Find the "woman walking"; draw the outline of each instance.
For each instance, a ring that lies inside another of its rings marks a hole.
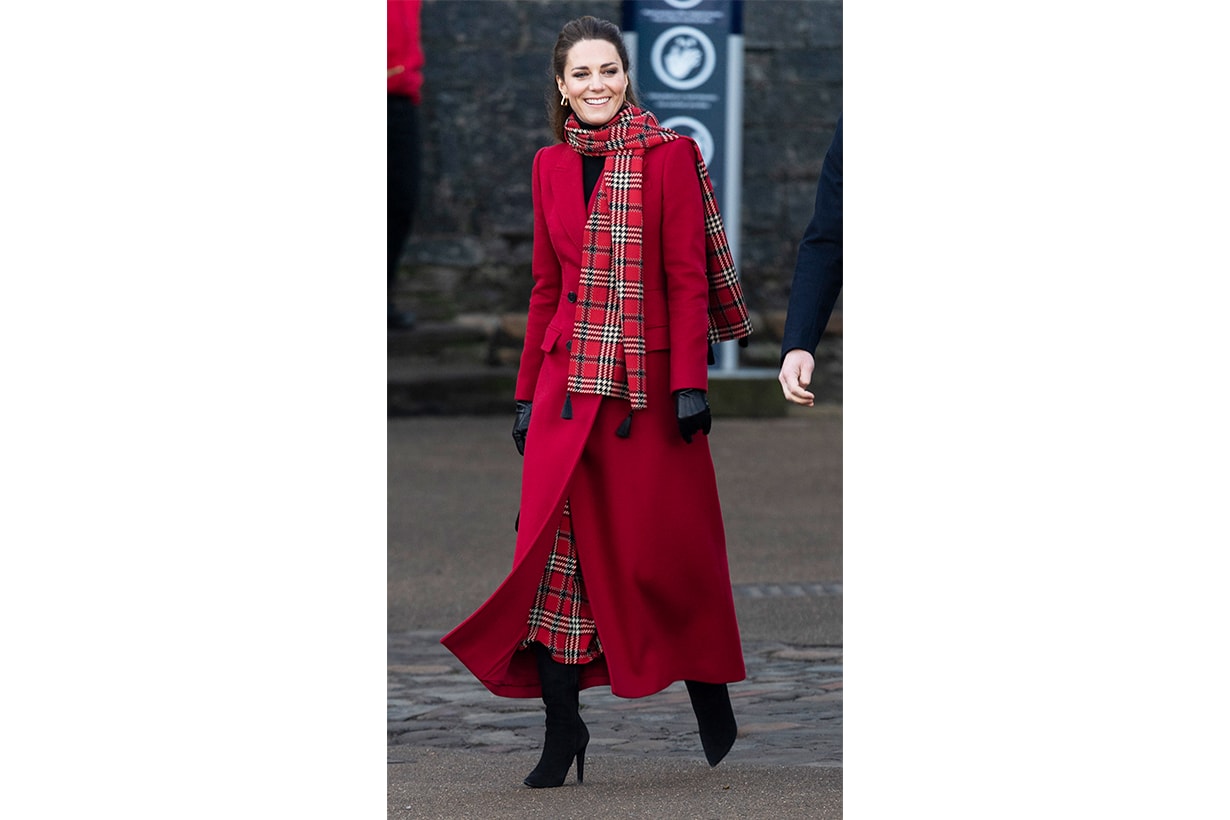
[[[540,761],[524,782],[531,787],[561,786],[575,758],[581,783],[589,732],[579,714],[579,690],[607,684],[617,697],[642,698],[683,679],[691,698],[706,759],[715,766],[733,746],[737,729],[726,685],[745,678],[714,471],[706,437],[712,427],[706,394],[710,343],[748,336],[751,328],[705,165],[695,142],[660,126],[653,114],[639,108],[628,75],[628,56],[618,28],[610,22],[583,16],[563,26],[552,55],[551,123],[559,143],[539,150],[533,163],[534,281],[517,384],[513,438],[524,459],[518,530],[512,571],[485,603],[441,640],[492,693],[508,697],[541,697],[546,707],[546,737]]]

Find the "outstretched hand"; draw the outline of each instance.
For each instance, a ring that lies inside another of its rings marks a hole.
[[[801,349],[792,349],[785,357],[778,377],[786,400],[796,404],[809,407],[814,406],[815,394],[805,389],[810,385],[815,365],[814,357],[808,351]]]

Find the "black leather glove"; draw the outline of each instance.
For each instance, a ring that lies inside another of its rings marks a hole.
[[[516,415],[512,432],[512,436],[519,454],[524,455],[526,436],[530,423],[532,402],[517,400],[516,405]]]
[[[682,436],[686,443],[691,443],[693,435],[699,432],[708,435],[711,428],[711,415],[710,408],[705,391],[690,388],[677,391],[675,397],[678,425]]]

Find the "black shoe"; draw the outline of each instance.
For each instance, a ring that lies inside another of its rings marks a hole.
[[[546,731],[543,751],[537,766],[524,780],[525,785],[535,788],[562,786],[575,757],[577,765],[577,783],[583,783],[585,753],[589,739],[587,728],[579,715],[579,665],[558,663],[554,660],[545,646],[537,643],[533,645],[542,685],[542,696],[546,709]]]
[[[707,761],[711,767],[716,766],[726,755],[732,747],[737,735],[737,727],[726,684],[711,684],[689,680],[685,682],[697,720],[701,740]]]

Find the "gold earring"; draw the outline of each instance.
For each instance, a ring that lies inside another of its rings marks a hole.
[[[562,93],[560,106],[564,106],[567,105],[567,99],[566,94]]]

